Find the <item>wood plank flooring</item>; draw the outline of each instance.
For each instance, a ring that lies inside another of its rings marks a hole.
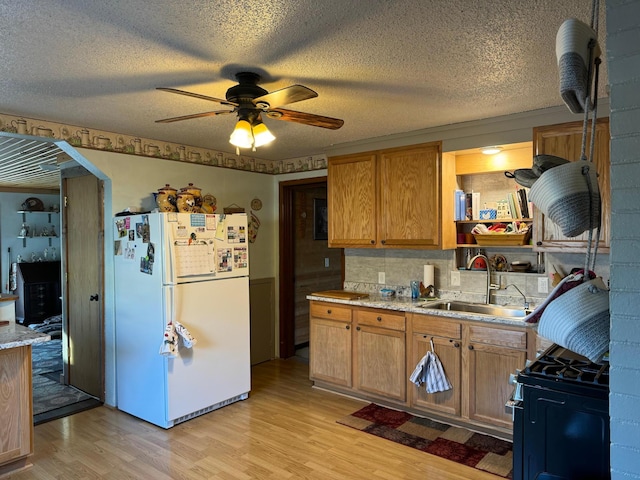
[[[100,407],[40,425],[35,427],[35,451],[32,469],[8,477],[13,480],[86,479],[170,479],[271,480],[294,479],[341,480],[374,479],[495,480],[500,478],[337,424],[336,420],[360,408],[364,402],[312,388],[308,376],[308,364],[298,358],[276,360],[257,365],[252,370],[252,391],[248,400],[239,402],[165,430],[161,429],[115,409]]]

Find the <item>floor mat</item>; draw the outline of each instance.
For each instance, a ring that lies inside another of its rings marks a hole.
[[[34,375],[40,375],[48,373],[62,372],[62,341],[58,339],[46,342],[38,343],[32,345],[32,362],[33,368],[32,370]]]
[[[512,478],[512,466],[513,460],[512,443],[462,428],[452,426],[374,404],[371,404],[336,422],[364,432],[432,454],[456,462],[506,478]]]
[[[102,404],[99,400],[73,387],[59,383],[63,368],[62,355],[62,342],[59,338],[47,342],[32,344],[33,395],[33,408],[34,424],[38,424],[85,410]]]
[[[44,375],[33,375],[33,414],[35,415],[85,400],[92,399],[93,397],[81,391],[69,386],[63,385],[51,379]]]

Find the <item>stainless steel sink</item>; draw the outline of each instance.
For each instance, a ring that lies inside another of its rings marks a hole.
[[[481,304],[453,301],[436,304],[427,304],[421,305],[422,308],[444,310],[455,312],[466,313],[481,314],[496,317],[509,318],[516,319],[525,317],[529,312],[523,309],[519,309],[489,304]]]

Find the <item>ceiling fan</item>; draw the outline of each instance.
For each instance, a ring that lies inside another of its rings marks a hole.
[[[260,75],[252,72],[240,72],[235,75],[238,84],[228,89],[224,99],[217,98],[172,88],[157,87],[158,90],[169,92],[215,102],[232,108],[228,110],[219,110],[157,120],[156,123],[168,123],[190,119],[236,113],[238,118],[236,126],[230,138],[230,142],[238,148],[255,148],[266,144],[276,138],[268,130],[262,121],[262,113],[268,118],[281,120],[330,129],[339,129],[343,124],[344,120],[280,108],[281,105],[285,105],[317,97],[317,93],[309,88],[298,84],[269,92],[258,85],[261,80]]]

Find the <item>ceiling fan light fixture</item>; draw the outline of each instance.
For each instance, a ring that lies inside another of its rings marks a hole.
[[[254,147],[260,147],[270,143],[276,138],[268,129],[264,123],[259,123],[253,126]]]
[[[246,120],[241,119],[237,123],[230,137],[230,143],[235,146],[239,148],[251,148],[253,145],[253,138],[252,129],[250,123]]]

